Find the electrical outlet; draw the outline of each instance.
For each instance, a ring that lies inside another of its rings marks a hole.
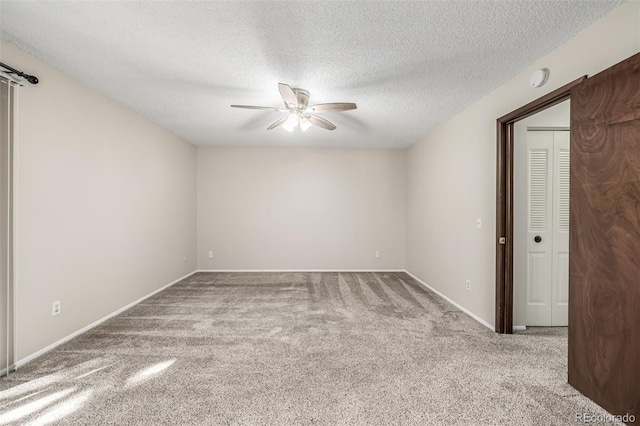
[[[375,256],[376,258],[380,258],[380,251],[378,250],[375,251]]]
[[[467,291],[470,291],[471,289],[471,282],[470,280],[466,280],[466,285],[465,287]]]
[[[213,258],[213,251],[209,251],[208,253],[208,257],[211,258]]]
[[[61,303],[60,301],[56,301],[52,303],[52,316],[55,316],[60,314],[61,312]]]
[[[476,227],[477,229],[481,229],[482,227],[482,222],[481,218],[477,218],[476,221]]]

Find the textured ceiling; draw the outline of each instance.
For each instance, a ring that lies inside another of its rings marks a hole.
[[[29,2],[1,1],[1,37],[198,145],[284,145],[366,147],[406,147],[434,128],[603,16],[622,1],[436,1],[388,2],[368,1],[346,2],[305,1],[163,2]],[[306,132],[265,129],[283,113],[232,109],[230,103],[282,107],[277,88],[278,81],[311,91],[311,104],[329,102],[357,102],[357,111],[322,114],[339,127],[333,132],[314,127]]]

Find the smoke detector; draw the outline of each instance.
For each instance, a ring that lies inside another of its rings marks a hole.
[[[534,88],[538,88],[543,86],[548,80],[549,76],[549,70],[545,68],[534,71],[530,78],[530,86]]]

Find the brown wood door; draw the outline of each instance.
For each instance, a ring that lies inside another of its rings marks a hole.
[[[570,229],[570,266],[568,379],[571,385],[608,411],[616,415],[631,414],[638,420],[640,413],[640,53],[592,77],[571,90]]]

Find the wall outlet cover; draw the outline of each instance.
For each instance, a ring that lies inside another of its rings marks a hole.
[[[52,316],[55,316],[60,314],[61,312],[61,303],[60,301],[56,301],[52,303]]]

